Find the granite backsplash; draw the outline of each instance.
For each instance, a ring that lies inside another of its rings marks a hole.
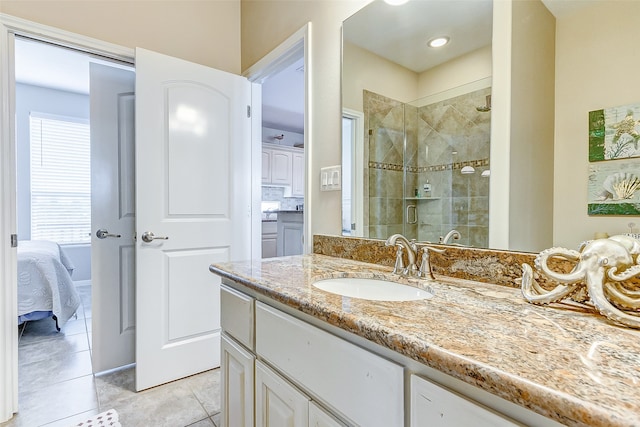
[[[432,252],[430,257],[433,274],[468,280],[519,288],[522,275],[522,264],[527,263],[533,267],[537,253],[533,253],[432,244],[430,246],[447,250],[441,254]],[[313,248],[314,253],[366,262],[393,267],[395,260],[395,248],[385,246],[385,240],[325,235],[314,235]],[[556,271],[566,273],[573,269],[574,263],[559,258],[549,260],[549,266]],[[554,288],[558,284],[536,273],[535,277],[540,285],[548,289]],[[635,278],[625,282],[635,288],[640,290],[640,280]]]

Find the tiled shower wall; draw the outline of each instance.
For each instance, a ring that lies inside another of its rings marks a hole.
[[[383,239],[394,233],[403,233],[403,172],[404,142],[404,108],[403,103],[364,90],[364,150],[365,154],[364,165],[368,165],[365,169],[364,208],[365,228],[368,232],[369,237]]]
[[[419,107],[402,103],[368,91],[364,92],[365,118],[365,163],[367,167],[365,181],[365,198],[368,193],[369,221],[368,228],[370,238],[384,238],[398,232],[421,241],[436,241],[452,229],[458,230],[463,237],[457,243],[481,247],[488,246],[488,212],[489,178],[481,177],[481,172],[489,168],[490,132],[490,112],[480,112],[475,107],[484,105],[491,88],[486,88],[439,102]],[[473,166],[476,173],[465,175],[460,173],[461,168],[467,165]],[[422,186],[427,183],[431,184],[431,192],[425,193]]]

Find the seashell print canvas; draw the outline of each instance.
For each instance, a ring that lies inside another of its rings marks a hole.
[[[593,163],[589,165],[588,198],[588,215],[640,215],[640,161],[620,161],[601,163]]]
[[[589,112],[589,162],[640,157],[640,104],[631,104],[622,106],[593,111]]]

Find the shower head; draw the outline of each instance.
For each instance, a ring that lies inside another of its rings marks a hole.
[[[476,109],[477,111],[482,112],[487,112],[491,111],[491,95],[487,95],[486,98],[486,104],[483,106],[477,106]]]

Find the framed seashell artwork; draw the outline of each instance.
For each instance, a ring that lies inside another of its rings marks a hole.
[[[593,111],[589,112],[589,161],[594,162],[598,161],[640,157],[640,103]]]
[[[640,160],[619,160],[614,162],[595,163],[589,164],[588,193],[588,215],[640,215]]]

